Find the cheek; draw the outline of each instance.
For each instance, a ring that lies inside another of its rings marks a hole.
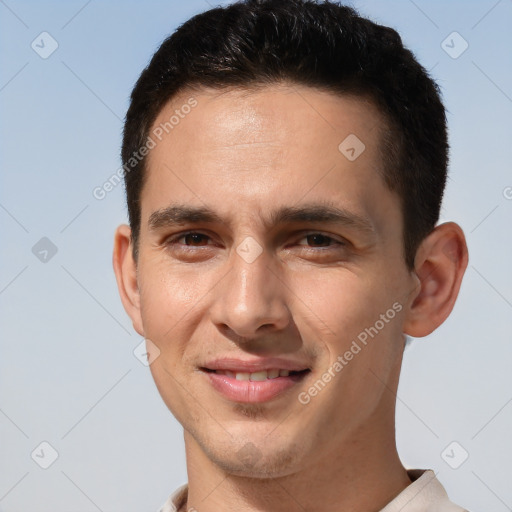
[[[357,410],[358,417],[371,414],[386,388],[390,383],[401,354],[401,327],[403,306],[393,297],[399,293],[392,288],[392,283],[380,281],[375,273],[372,280],[368,273],[365,277],[343,270],[336,275],[331,273],[302,280],[299,289],[303,289],[302,302],[307,305],[306,316],[312,320],[308,326],[313,342],[321,347],[322,355],[317,373],[317,379],[329,378],[329,382],[314,400],[318,407],[332,408],[332,403],[337,403],[337,408],[329,419],[334,425],[339,419],[338,415]]]
[[[142,263],[140,269],[140,282],[141,314],[146,336],[151,339],[152,337],[157,341],[165,341],[170,337],[174,337],[173,332],[178,326],[182,320],[190,315],[201,294],[199,279],[188,279],[184,273],[169,267],[160,261],[153,259]]]
[[[332,347],[341,349],[364,329],[379,319],[379,315],[391,307],[392,303],[388,304],[388,294],[385,287],[375,281],[344,269],[332,270],[328,272],[312,273],[294,279],[294,294],[301,300],[296,303],[301,304],[304,312],[300,316],[317,335],[323,335],[324,343],[329,343]]]

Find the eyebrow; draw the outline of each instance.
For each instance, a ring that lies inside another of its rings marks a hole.
[[[269,218],[264,222],[267,228],[287,223],[329,223],[338,224],[369,234],[375,235],[375,229],[373,224],[368,218],[331,204],[315,203],[311,203],[298,206],[285,206],[271,212]],[[171,227],[177,225],[202,223],[209,224],[230,224],[213,210],[207,207],[193,206],[182,204],[176,204],[155,211],[149,216],[148,224],[149,230],[157,230],[163,227]]]

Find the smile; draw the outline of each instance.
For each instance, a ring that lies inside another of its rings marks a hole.
[[[249,373],[247,372],[235,372],[228,370],[214,370],[215,374],[225,375],[229,377],[234,378],[237,380],[263,381],[269,379],[274,379],[278,377],[287,377],[292,374],[296,374],[301,372],[295,371],[291,371],[283,369],[272,369],[270,370],[266,370]]]
[[[214,370],[203,368],[201,369],[208,379],[211,386],[224,397],[232,401],[247,403],[260,403],[269,401],[277,397],[286,391],[298,385],[310,371],[309,369],[298,371],[283,369],[273,369],[257,371],[252,373],[226,370]]]

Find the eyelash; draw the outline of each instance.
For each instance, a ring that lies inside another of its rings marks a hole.
[[[302,240],[308,237],[319,235],[327,240],[330,244],[329,246],[311,247],[303,246],[304,249],[309,250],[313,250],[320,249],[324,250],[338,246],[346,246],[347,244],[343,242],[321,232],[312,231],[303,234],[303,236],[298,240]],[[197,231],[190,231],[178,234],[172,237],[165,242],[166,246],[176,245],[179,240],[187,236],[192,235],[200,235],[209,239],[212,239],[207,234]],[[207,246],[200,245],[198,246],[182,244],[177,244],[187,248],[186,250],[193,250],[193,248],[202,248]]]

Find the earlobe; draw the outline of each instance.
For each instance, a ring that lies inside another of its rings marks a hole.
[[[437,226],[423,241],[417,252],[415,264],[415,273],[419,281],[419,289],[409,305],[404,325],[404,333],[414,337],[422,337],[431,333],[444,322],[451,312],[459,292],[462,279],[468,263],[468,254],[466,242],[462,229],[456,224],[451,221]]]
[[[131,231],[129,225],[120,225],[115,232],[113,255],[113,266],[118,287],[119,294],[125,310],[130,317],[134,328],[140,336],[144,336],[140,307],[140,296],[137,279],[137,265],[133,258],[132,253]]]

